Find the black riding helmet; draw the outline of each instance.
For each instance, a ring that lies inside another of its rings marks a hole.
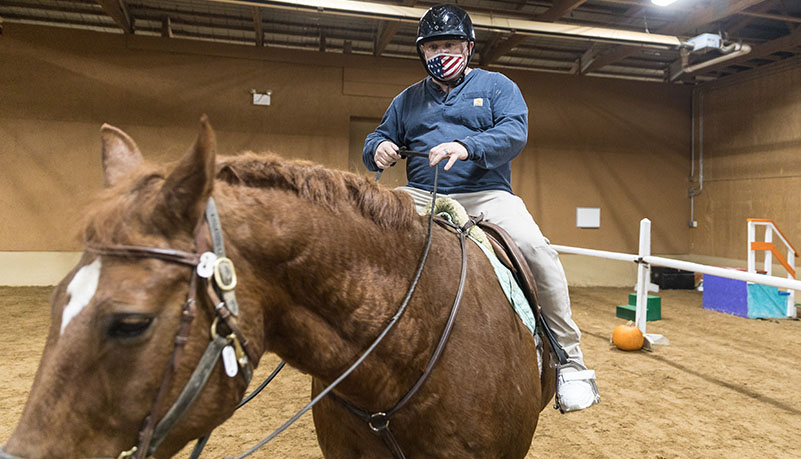
[[[440,4],[432,7],[424,14],[419,23],[416,45],[418,56],[428,72],[425,58],[420,48],[421,45],[429,41],[436,40],[456,39],[468,41],[468,43],[475,43],[475,33],[472,22],[467,12],[458,6],[450,4]],[[471,49],[467,59],[468,65],[473,55],[473,50]]]

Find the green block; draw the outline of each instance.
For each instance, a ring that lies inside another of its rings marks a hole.
[[[647,306],[648,308],[652,307],[661,308],[661,298],[658,296],[648,294],[647,297]],[[636,305],[637,293],[630,293],[628,297],[628,304],[634,306]]]
[[[636,316],[636,306],[632,305],[618,305],[616,309],[616,317],[634,321]],[[661,320],[661,305],[653,306],[649,304],[647,307],[646,316],[646,321],[654,321]]]

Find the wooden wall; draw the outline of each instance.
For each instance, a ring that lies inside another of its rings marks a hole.
[[[696,254],[745,260],[747,251],[747,218],[772,218],[797,249],[801,247],[801,142],[801,59],[796,58],[771,67],[731,78],[703,87],[696,96],[699,116],[703,115],[703,191],[695,200],[695,217],[699,225],[691,234],[691,252]],[[696,162],[696,176],[700,165]],[[782,270],[773,274],[782,275]]]
[[[0,222],[0,251],[80,251],[76,214],[102,184],[98,129],[104,121],[128,131],[148,158],[160,162],[177,159],[192,143],[200,113],[207,113],[218,134],[221,152],[273,150],[289,157],[304,157],[335,168],[347,169],[350,145],[359,145],[348,133],[362,131],[353,124],[380,118],[395,93],[425,76],[419,61],[252,47],[8,24],[0,41]],[[503,71],[520,85],[530,109],[529,145],[513,164],[513,184],[552,243],[630,252],[636,251],[639,219],[647,217],[653,220],[653,252],[687,254],[690,247],[688,186],[691,91],[687,88],[672,85],[516,71]],[[576,207],[601,207],[601,229],[576,229]],[[251,106],[249,89],[273,90],[271,107]]]
[[[683,254],[688,252],[688,238],[686,184],[689,171],[690,125],[690,101],[688,88],[670,85],[548,74],[510,73],[520,85],[530,109],[529,141],[526,150],[514,164],[513,187],[523,197],[538,222],[553,243],[615,251],[636,252],[640,218],[652,219],[653,253]],[[576,207],[601,207],[601,229],[581,229],[576,227]]]
[[[0,216],[4,223],[0,229],[0,250],[79,250],[72,217],[80,204],[102,185],[98,131],[104,121],[126,130],[138,143],[145,156],[157,162],[176,159],[192,144],[201,113],[207,113],[218,134],[221,152],[276,150],[286,156],[307,158],[334,167],[346,167],[350,115],[380,117],[387,103],[381,98],[343,94],[343,60],[324,54],[312,56],[321,64],[309,65],[314,59],[291,52],[156,38],[95,33],[9,24],[0,42],[0,156],[4,165],[0,185]],[[251,105],[250,88],[273,91],[271,107]],[[394,85],[398,90],[417,77],[407,70],[401,82]]]

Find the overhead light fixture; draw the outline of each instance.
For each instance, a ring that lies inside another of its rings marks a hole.
[[[651,0],[654,5],[661,6],[668,6],[676,1],[677,0]]]

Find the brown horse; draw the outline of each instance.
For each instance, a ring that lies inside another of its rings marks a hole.
[[[40,365],[18,426],[4,447],[3,457],[45,458],[114,457],[136,444],[145,418],[160,419],[185,385],[210,340],[210,325],[216,314],[202,283],[196,283],[192,266],[149,256],[129,256],[89,249],[93,247],[138,246],[196,253],[198,244],[210,246],[209,235],[199,230],[210,196],[217,202],[228,257],[237,264],[239,316],[234,319],[256,359],[265,352],[275,353],[296,368],[313,376],[314,394],[339,376],[379,335],[402,302],[421,257],[427,233],[427,219],[416,214],[411,198],[401,191],[387,189],[363,177],[307,163],[251,154],[217,158],[215,136],[204,116],[196,143],[169,175],[145,163],[135,143],[124,132],[106,125],[101,131],[106,189],[88,210],[84,232],[87,249],[79,263],[56,288],[51,299],[51,325]],[[512,311],[484,254],[471,242],[467,248],[469,266],[462,303],[448,344],[429,379],[391,421],[397,443],[409,458],[442,457],[522,458],[528,451],[540,412],[553,396],[553,373],[545,356],[542,384],[533,338]],[[437,344],[450,311],[460,275],[459,241],[451,232],[434,225],[430,254],[407,310],[376,350],[334,390],[336,395],[369,412],[380,412],[394,406],[419,378]],[[218,362],[196,402],[165,437],[154,456],[170,457],[193,439],[205,435],[231,415],[247,388],[243,377],[229,377]],[[325,397],[313,410],[318,442],[326,458],[391,457],[390,449],[359,418],[335,400]],[[174,349],[188,293],[197,303],[197,317],[187,325],[189,337],[160,405],[151,413]]]

